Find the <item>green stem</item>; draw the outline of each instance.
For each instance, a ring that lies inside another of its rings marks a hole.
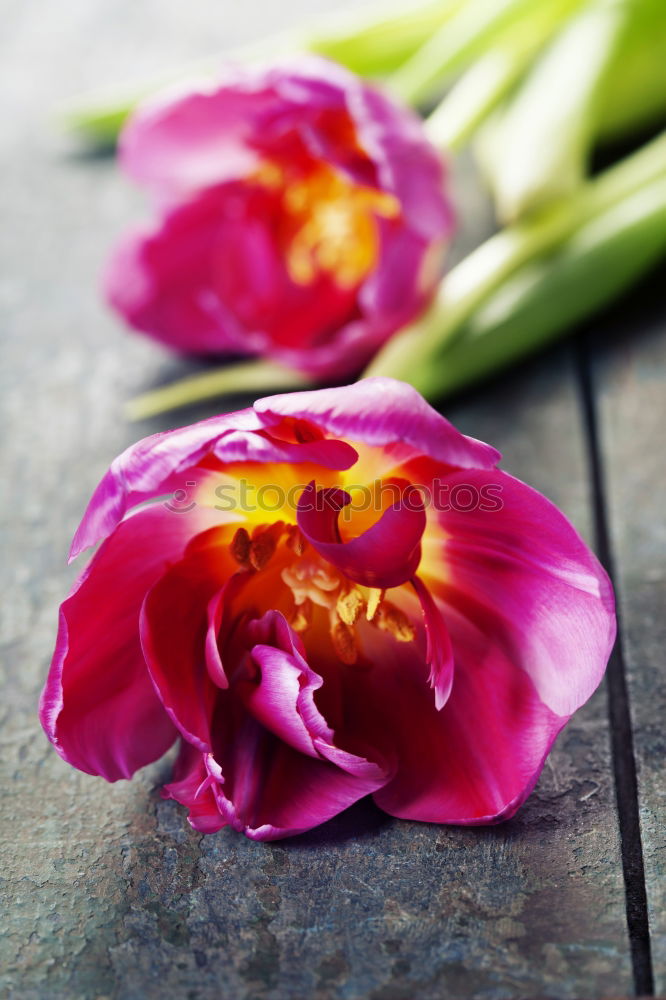
[[[479,56],[455,83],[441,102],[427,118],[425,124],[431,142],[443,152],[459,150],[522,77],[541,49],[566,18],[582,4],[583,0],[555,0],[540,4],[532,18],[511,26],[488,51]]]
[[[528,19],[534,12],[534,0],[468,0],[458,12],[452,17],[388,79],[387,83],[393,94],[408,104],[419,105],[429,100],[437,88],[448,75],[459,70],[487,49],[508,26],[521,18]]]
[[[595,140],[605,141],[620,138],[665,121],[666,116],[666,5],[663,0],[633,0],[632,14],[625,36],[606,80],[595,117]]]
[[[635,192],[584,226],[551,258],[525,267],[491,297],[484,307],[475,314],[455,341],[432,355],[413,380],[416,387],[430,399],[440,399],[503,369],[570,331],[572,327],[618,297],[652,267],[666,252],[666,177]]]
[[[380,0],[375,4],[351,14],[347,11],[339,12],[315,25],[312,31],[303,36],[302,47],[338,62],[361,76],[379,77],[391,73],[409,58],[438,30],[448,21],[467,0],[420,0],[405,6],[404,0],[396,0],[393,4]]]
[[[595,114],[610,67],[629,23],[633,8],[629,0],[595,0],[567,25],[538,60],[492,131],[485,157],[481,146],[482,166],[492,189],[498,216],[504,222],[510,221],[574,191],[581,183],[587,171],[587,160],[593,140]]]
[[[253,394],[277,390],[286,391],[311,387],[312,383],[307,376],[269,361],[258,360],[225,366],[179,380],[136,397],[126,405],[125,414],[130,421],[139,421],[172,410],[207,401],[214,398],[247,393]]]
[[[498,287],[528,262],[553,251],[585,223],[643,186],[666,175],[666,132],[595,179],[584,184],[570,197],[530,218],[500,231],[474,250],[445,277],[432,305],[418,320],[392,338],[376,356],[366,372],[371,375],[408,373],[406,379],[411,382],[431,356],[434,344],[440,348],[459,333],[461,328]]]

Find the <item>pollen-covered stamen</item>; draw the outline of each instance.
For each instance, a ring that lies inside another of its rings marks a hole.
[[[254,530],[251,537],[244,527],[239,528],[235,533],[230,546],[230,550],[235,560],[244,568],[260,571],[266,567],[275,552],[279,540],[284,531],[284,526],[282,522],[278,522],[268,527],[259,527]]]
[[[334,569],[328,569],[321,561],[303,559],[283,569],[281,575],[283,582],[291,589],[296,606],[301,605],[307,600],[320,607],[331,609],[335,607],[341,581],[339,576]]]
[[[230,550],[234,559],[241,565],[246,567],[249,563],[249,558],[251,542],[249,534],[245,528],[241,527],[235,533],[230,546]]]
[[[353,587],[341,590],[336,603],[335,609],[331,614],[330,636],[335,650],[342,662],[350,665],[356,663],[359,655],[359,634],[356,627],[361,621],[364,610],[366,619],[373,626],[390,635],[398,642],[410,642],[416,638],[416,627],[405,613],[395,605],[384,598],[384,591],[375,588]]]
[[[349,590],[342,592],[338,597],[336,605],[336,611],[339,617],[347,626],[354,626],[362,614],[366,607],[366,601],[362,593],[359,588],[354,587]]]
[[[344,663],[348,665],[352,665],[357,662],[358,654],[358,649],[355,630],[343,621],[337,620],[331,625],[330,634],[333,646],[338,658]]]
[[[366,618],[369,622],[373,621],[384,598],[385,592],[384,590],[375,588],[368,588],[368,594],[366,610]]]
[[[312,602],[307,599],[300,604],[295,606],[292,614],[290,618],[290,624],[294,631],[301,633],[307,631],[311,624],[314,610]]]
[[[403,611],[388,601],[382,600],[372,621],[381,631],[387,632],[399,642],[409,642],[415,639],[416,633],[415,627]]]
[[[298,556],[302,556],[307,546],[307,543],[298,527],[295,525],[287,525],[287,535],[286,546]]]
[[[310,549],[311,555],[295,560],[281,570],[281,579],[290,590],[293,603],[289,621],[295,632],[303,633],[312,627],[319,608],[327,615],[330,640],[337,658],[345,665],[357,664],[363,642],[363,631],[367,623],[393,637],[397,642],[409,642],[415,639],[417,629],[406,613],[385,598],[385,590],[352,583],[331,564],[319,558]]]
[[[249,549],[249,562],[255,570],[260,571],[267,565],[274,553],[276,548],[276,539],[272,533],[265,531],[252,538]]]

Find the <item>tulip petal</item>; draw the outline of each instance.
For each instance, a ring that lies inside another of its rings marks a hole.
[[[211,721],[218,690],[209,675],[207,658],[211,655],[206,642],[209,626],[207,612],[211,599],[223,589],[225,582],[239,569],[227,547],[213,544],[206,547],[199,547],[169,569],[146,594],[141,612],[140,627],[141,643],[147,667],[166,712],[185,739],[204,753],[211,750]]]
[[[135,181],[147,187],[163,203],[231,178],[242,176],[256,168],[259,156],[245,140],[252,131],[252,121],[280,105],[261,80],[252,81],[250,74],[239,67],[230,67],[214,86],[195,90],[178,88],[143,103],[132,115],[121,134],[119,154],[122,167]]]
[[[199,487],[207,480],[213,481],[216,473],[196,466],[206,455],[213,455],[222,462],[303,463],[311,462],[329,469],[347,469],[356,462],[358,455],[352,446],[343,441],[325,439],[300,442],[289,442],[270,437],[270,417],[261,417],[252,408],[198,422],[193,425],[152,435],[130,447],[115,459],[94,492],[72,542],[70,559],[109,535],[130,509],[136,505],[182,488],[190,478],[195,478]],[[225,521],[224,513],[218,511],[218,522]],[[196,519],[202,512],[192,511],[192,517]],[[227,516],[226,520],[239,519],[235,516]]]
[[[133,328],[149,334],[173,349],[185,349],[194,354],[244,354],[242,335],[232,313],[225,311],[211,287],[211,249],[215,247],[221,225],[219,204],[220,196],[208,191],[204,196],[168,212],[155,227],[143,226],[126,233],[115,247],[106,265],[102,279],[104,300]]]
[[[250,181],[221,184],[201,191],[183,203],[170,207],[152,228],[143,227],[123,237],[108,262],[103,281],[105,298],[130,326],[156,338],[172,348],[198,354],[270,355],[307,357],[310,347],[322,342],[322,329],[333,334],[358,313],[355,288],[343,289],[323,271],[306,284],[294,282],[285,261],[285,249],[278,236],[284,224],[281,200],[275,192]],[[412,295],[402,299],[413,311]]]
[[[440,580],[427,580],[430,590],[484,631],[512,662],[529,676],[541,700],[558,716],[568,716],[589,698],[601,680],[615,637],[614,597],[606,573],[567,519],[542,495],[504,472],[462,472],[448,477],[449,496],[459,498],[458,506],[438,514],[446,538],[441,556],[445,571]],[[461,509],[460,501],[463,495],[477,499],[472,509]]]
[[[50,673],[40,704],[40,718],[50,740],[64,759],[87,773],[98,774],[111,781],[130,777],[134,771],[161,756],[175,739],[175,731],[154,690],[143,658],[138,635],[140,609],[146,591],[156,582],[172,560],[179,558],[190,537],[191,525],[186,515],[177,516],[160,506],[141,511],[122,523],[94,556],[61,608],[59,635]]]
[[[314,693],[323,683],[322,678],[310,669],[304,657],[302,644],[281,613],[269,610],[261,619],[253,621],[248,628],[247,640],[250,647],[251,659],[261,672],[258,680],[241,680],[237,685],[236,690],[253,716],[275,735],[300,752],[316,758],[318,754],[313,741],[316,737],[328,743],[333,743],[333,733],[315,706]]]
[[[364,533],[349,541],[341,541],[338,530],[338,515],[343,506],[351,502],[351,497],[343,490],[332,488],[318,490],[313,480],[304,490],[298,502],[297,517],[300,530],[316,551],[353,581],[373,588],[385,588],[399,586],[414,575],[420,559],[420,543],[426,524],[426,515],[422,504],[413,500],[410,504],[399,502],[387,508],[377,522]]]
[[[240,681],[236,689],[251,714],[271,732],[296,750],[309,756],[329,760],[342,770],[358,777],[383,779],[384,775],[382,767],[336,746],[336,735],[330,727],[316,705],[314,695],[323,685],[323,678],[310,668],[305,658],[302,643],[281,613],[272,611],[251,623],[248,632],[248,641],[262,640],[251,647],[251,658],[260,670],[259,681]]]
[[[395,750],[398,763],[395,777],[373,796],[380,808],[397,817],[443,823],[473,825],[496,822],[511,817],[532,790],[556,736],[569,718],[554,714],[541,700],[528,675],[510,661],[484,632],[470,622],[451,613],[446,618],[456,656],[456,675],[451,694],[443,709],[438,712],[427,689],[425,670],[404,648],[385,649],[380,676],[369,673],[361,679],[361,685],[373,685],[357,693],[360,698],[373,697],[388,739]]]
[[[454,656],[450,638],[440,611],[428,589],[416,575],[411,581],[417,593],[422,608],[427,640],[426,661],[430,668],[429,683],[435,692],[435,704],[438,711],[443,708],[451,693],[454,676]]]
[[[174,770],[172,781],[162,788],[162,796],[167,799],[173,799],[187,806],[189,810],[188,821],[195,830],[206,834],[215,833],[227,825],[226,819],[221,815],[217,805],[217,801],[211,787],[213,782],[206,767],[204,754],[186,742],[181,740],[181,746]]]
[[[229,64],[212,85],[201,85],[197,89],[178,87],[144,103],[132,115],[120,138],[120,160],[126,172],[163,202],[201,190],[226,179],[241,177],[256,171],[263,157],[279,156],[287,133],[302,134],[310,153],[349,170],[352,151],[359,159],[359,146],[346,135],[346,142],[337,144],[331,140],[331,130],[321,123],[321,112],[335,112],[348,118],[351,109],[347,91],[362,92],[368,88],[356,76],[337,64],[312,54],[292,55],[283,64],[279,61],[260,71]],[[422,131],[420,146],[425,145]]]
[[[391,378],[371,377],[348,386],[264,397],[255,403],[254,410],[262,416],[289,416],[309,420],[336,437],[353,442],[360,441],[373,446],[382,446],[401,442],[412,446],[418,451],[442,462],[463,468],[492,468],[501,456],[493,447],[462,434],[428,404],[412,386]]]
[[[221,695],[220,710],[215,720],[216,740],[215,755],[207,757],[209,773],[217,779],[213,787],[220,811],[231,825],[254,840],[273,840],[305,831],[329,819],[385,783],[387,775],[380,766],[358,758],[357,773],[352,773],[326,760],[302,754],[273,734],[244,709],[241,702]]]
[[[205,661],[209,677],[215,685],[222,689],[228,688],[229,684],[219,650],[218,637],[222,623],[230,580],[226,585],[209,600],[207,608],[207,626],[205,642]],[[235,576],[230,579],[235,581]]]
[[[485,823],[511,816],[530,793],[555,738],[573,712],[590,697],[602,677],[615,635],[612,593],[605,572],[563,515],[538,493],[499,470],[457,473],[448,480],[453,496],[456,485],[476,493],[481,500],[466,510],[452,508],[439,514],[446,539],[442,548],[442,578],[426,580],[443,610],[455,657],[455,680],[449,700],[437,716],[428,710],[416,669],[389,667],[390,651],[383,658],[382,692],[385,727],[395,735],[399,768],[394,780],[375,797],[379,805],[394,815],[438,822]],[[401,714],[393,714],[390,707],[400,688]]]
[[[165,797],[174,798],[189,809],[189,823],[203,833],[214,832],[227,824],[257,841],[269,841],[301,833],[328,820],[383,784],[386,777],[376,768],[358,776],[347,773],[327,761],[303,755],[281,741],[243,710],[241,703],[225,701],[227,712],[218,721],[226,735],[225,748],[216,754],[202,753],[185,744],[180,754],[178,778],[163,789]],[[217,761],[217,756],[224,761],[222,767]]]
[[[350,91],[349,103],[356,122],[360,141],[376,164],[378,183],[383,189],[396,195],[410,228],[426,239],[442,239],[452,231],[454,224],[453,212],[443,194],[446,186],[442,157],[427,140],[419,117],[409,109],[399,105],[374,88],[363,86]]]
[[[419,288],[427,246],[421,237],[405,228],[396,233],[390,229],[390,222],[380,227],[382,234],[382,267],[375,270],[365,283],[359,294],[359,300],[366,317],[376,322],[391,320],[393,328],[404,325],[413,314],[415,289]],[[421,300],[423,305],[440,275],[434,268],[429,283],[421,288]]]

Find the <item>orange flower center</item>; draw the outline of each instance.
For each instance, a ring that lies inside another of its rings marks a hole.
[[[230,551],[239,566],[253,575],[264,575],[264,581],[258,581],[261,592],[271,600],[273,607],[282,607],[293,629],[300,633],[326,630],[338,659],[349,666],[358,660],[359,648],[356,626],[363,622],[391,635],[398,642],[410,642],[416,638],[416,630],[406,613],[387,599],[384,591],[355,584],[348,580],[309,546],[296,526],[279,522],[270,526],[260,525],[250,533],[243,527],[237,529],[230,544]]]
[[[332,277],[342,289],[353,289],[361,283],[375,266],[379,255],[380,237],[378,219],[396,219],[400,213],[399,200],[390,193],[355,183],[329,165],[318,163],[306,174],[290,179],[280,165],[267,160],[252,178],[270,189],[283,191],[285,258],[290,277],[296,284],[309,285],[323,274]]]

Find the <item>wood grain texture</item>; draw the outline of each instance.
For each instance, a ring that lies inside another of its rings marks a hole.
[[[36,702],[53,646],[57,607],[75,573],[64,568],[67,544],[92,488],[116,453],[158,424],[129,428],[120,418],[120,401],[184,368],[149,342],[124,334],[97,301],[97,275],[112,238],[143,209],[109,161],[77,155],[48,129],[51,103],[97,81],[125,79],[139,67],[148,73],[252,35],[316,6],[303,0],[277,6],[258,0],[239,5],[201,0],[183,6],[173,0],[72,0],[52,6],[46,0],[4,1],[3,13],[0,151],[6,166],[0,191],[3,432],[0,445],[9,494],[3,518],[1,629],[4,657],[1,766],[3,773],[1,869],[8,913],[0,958],[2,990],[11,998],[166,998],[256,1000],[404,1000],[440,998],[599,997],[632,992],[604,690],[600,691],[562,734],[535,793],[516,819],[498,828],[466,830],[392,821],[366,802],[309,835],[271,845],[254,844],[228,831],[202,838],[188,828],[181,808],[156,793],[169,771],[165,762],[146,770],[132,782],[111,786],[68,769],[49,747],[36,721]],[[573,357],[565,347],[446,411],[465,430],[505,450],[505,467],[549,494],[590,537],[590,502]],[[484,207],[469,199],[466,241],[489,224]]]
[[[664,493],[666,485],[666,313],[663,295],[664,270],[645,283],[633,300],[596,327],[592,341],[594,348],[593,382],[597,398],[611,548],[616,568],[616,584],[622,627],[622,651],[626,673],[638,776],[638,796],[656,995],[666,994],[666,740],[663,727],[666,716],[666,676],[663,663],[666,644],[666,509]]]

